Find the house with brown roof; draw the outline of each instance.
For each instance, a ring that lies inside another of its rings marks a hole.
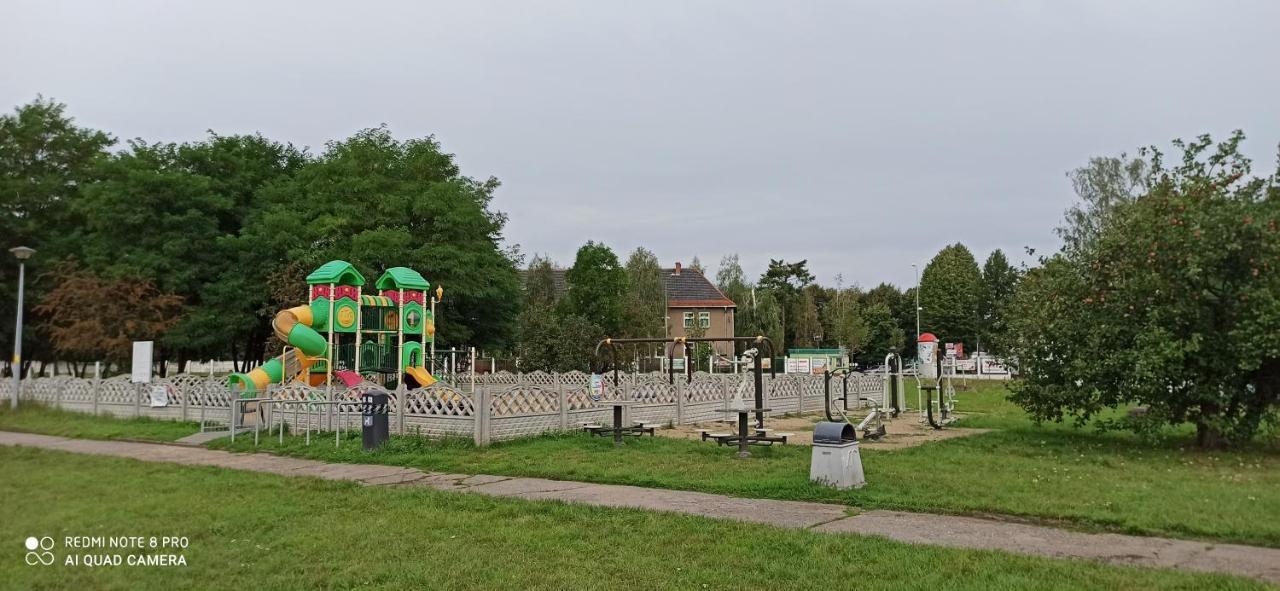
[[[674,337],[689,336],[691,332],[699,332],[708,337],[733,337],[736,304],[731,300],[700,272],[693,269],[684,269],[679,261],[673,268],[663,269],[667,314],[666,318],[667,336]],[[734,353],[733,342],[712,344],[717,355],[732,357]]]
[[[722,293],[713,283],[697,270],[684,268],[680,262],[676,262],[674,267],[662,269],[664,286],[666,337],[671,338],[689,335],[700,330],[705,337],[730,337],[734,335],[736,304]],[[552,274],[553,290],[561,296],[567,291],[566,269],[553,269]],[[719,355],[730,357],[734,355],[734,343],[713,343],[713,349]]]

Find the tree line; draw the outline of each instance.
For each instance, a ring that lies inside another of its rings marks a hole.
[[[609,245],[590,240],[579,249],[572,264],[563,270],[547,256],[534,256],[525,270],[524,304],[518,318],[516,353],[523,369],[552,371],[588,368],[595,343],[605,337],[666,337],[670,321],[664,294],[664,270],[654,254],[644,247],[635,248],[623,262]],[[737,336],[763,335],[779,346],[779,356],[788,348],[837,348],[847,350],[851,361],[865,367],[880,363],[888,352],[913,358],[916,334],[915,287],[904,290],[886,282],[869,289],[845,285],[839,276],[834,287],[818,284],[806,261],[770,260],[765,273],[753,280],[747,277],[736,254],[724,257],[713,275],[695,258],[687,272],[702,274],[736,304],[734,328]],[[1001,353],[1008,340],[1006,311],[1021,274],[1000,250],[992,251],[981,269],[969,249],[958,243],[943,248],[925,268],[920,283],[922,326],[947,341]],[[704,367],[711,348],[704,345],[694,353],[699,367]],[[701,327],[695,324],[690,335],[702,336]]]
[[[313,152],[258,135],[209,135],[201,141],[175,143],[123,142],[103,131],[78,126],[60,103],[40,98],[0,117],[0,233],[10,246],[27,245],[40,251],[28,264],[29,329],[24,334],[24,372],[49,361],[126,363],[132,340],[155,340],[162,360],[232,359],[242,371],[274,352],[269,320],[276,311],[305,299],[304,274],[329,259],[346,259],[370,277],[393,265],[411,266],[446,290],[439,320],[443,345],[466,344],[512,353],[526,369],[587,369],[593,344],[603,336],[662,336],[667,324],[662,269],[653,253],[638,247],[622,261],[608,245],[587,241],[563,274],[547,256],[526,257],[502,243],[506,217],[490,205],[498,180],[466,177],[433,137],[399,140],[385,127],[368,128]],[[706,274],[737,306],[736,333],[745,336],[763,334],[785,347],[841,347],[859,364],[875,364],[889,351],[911,358],[916,320],[943,340],[1008,356],[1022,373],[1012,397],[1038,420],[1069,421],[1152,433],[1189,423],[1205,447],[1246,440],[1280,422],[1280,175],[1255,176],[1238,131],[1219,143],[1208,136],[1173,142],[1175,158],[1152,146],[1129,155],[1096,158],[1067,175],[1078,197],[1058,230],[1063,247],[1017,268],[997,249],[979,266],[973,252],[960,243],[945,246],[924,268],[916,287],[820,285],[804,260],[770,260],[765,272],[751,280],[734,254],[724,258],[712,274],[695,259],[690,271]],[[0,265],[0,308],[15,309],[17,265]],[[0,317],[0,340],[13,342],[12,314]]]
[[[438,308],[442,344],[509,345],[520,300],[519,253],[501,246],[505,216],[489,205],[498,180],[468,178],[432,137],[399,141],[384,127],[366,129],[314,153],[258,135],[222,135],[212,132],[201,142],[153,143],[137,139],[121,143],[108,133],[78,126],[60,103],[40,98],[0,118],[0,232],[9,246],[23,244],[39,250],[28,263],[28,330],[24,331],[25,371],[33,363],[106,361],[117,366],[127,361],[132,340],[156,340],[158,358],[184,365],[188,360],[233,359],[241,371],[260,362],[274,348],[269,322],[276,311],[306,299],[305,274],[330,259],[351,261],[371,281],[390,266],[410,266],[444,288],[447,304]],[[16,265],[0,264],[1,307],[15,309]],[[7,313],[0,337],[12,343],[14,320]]]

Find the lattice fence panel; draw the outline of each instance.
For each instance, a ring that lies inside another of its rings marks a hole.
[[[469,417],[474,416],[474,402],[470,395],[444,384],[436,383],[429,387],[416,389],[406,392],[405,411],[406,417],[420,416]]]
[[[559,413],[559,396],[556,391],[530,385],[520,384],[498,392],[493,395],[491,406],[493,417],[505,417]]]

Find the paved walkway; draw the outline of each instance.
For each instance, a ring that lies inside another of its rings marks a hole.
[[[1229,573],[1280,583],[1280,549],[1112,534],[1095,534],[976,518],[874,510],[850,517],[845,506],[804,502],[740,498],[694,492],[530,478],[424,472],[413,468],[362,464],[336,464],[264,454],[245,454],[164,444],[86,440],[0,431],[0,445],[21,446],[189,465],[201,465],[274,474],[360,482],[367,485],[407,486],[530,499],[550,499],[600,506],[640,508],[826,532],[846,532],[881,536],[905,542],[967,548],[989,549],[1060,558],[1088,559],[1111,563]]]

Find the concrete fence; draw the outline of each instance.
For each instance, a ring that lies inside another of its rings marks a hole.
[[[419,434],[430,437],[466,437],[480,444],[544,433],[577,430],[581,424],[611,422],[611,399],[631,400],[625,420],[679,425],[725,419],[730,403],[740,395],[749,406],[754,406],[751,374],[695,374],[690,381],[680,374],[673,385],[665,374],[622,374],[616,388],[608,375],[602,400],[592,400],[589,373],[516,373],[498,372],[476,375],[474,382],[452,385],[441,382],[423,389],[387,390],[368,382],[349,389],[313,387],[300,383],[274,386],[260,396],[267,400],[259,408],[252,404],[231,404],[235,398],[222,379],[187,374],[162,378],[148,385],[131,384],[126,375],[107,379],[41,378],[24,381],[21,398],[72,411],[125,417],[140,416],[177,420],[198,420],[208,424],[251,426],[256,421],[268,428],[284,424],[294,431],[328,431],[360,428],[359,398],[366,393],[388,394],[391,432]],[[823,375],[782,374],[764,379],[765,405],[773,415],[822,411]],[[883,405],[887,401],[883,375],[851,374],[847,381],[851,401],[867,397]],[[839,397],[843,390],[842,377],[832,378],[832,397]],[[4,381],[0,388],[0,399],[8,399],[12,382]]]

